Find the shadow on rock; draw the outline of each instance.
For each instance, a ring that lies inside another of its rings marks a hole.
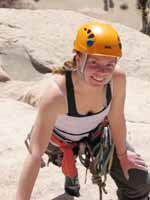
[[[37,60],[36,65],[36,70],[35,67],[35,61],[33,67],[31,60],[24,47],[15,45],[17,46],[1,47],[0,57],[1,61],[1,66],[3,66],[3,71],[5,71],[13,80],[28,81],[39,80],[43,77],[41,71],[43,70],[41,69],[43,65],[40,65]],[[38,67],[40,67],[40,70],[38,70]]]
[[[74,200],[74,197],[69,195],[65,193],[63,194],[62,194],[52,199],[53,200]]]

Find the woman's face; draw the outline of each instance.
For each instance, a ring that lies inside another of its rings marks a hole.
[[[117,62],[117,58],[108,56],[102,56],[92,55],[88,55],[86,63],[84,70],[84,78],[86,82],[92,86],[99,86],[107,84],[111,79]]]

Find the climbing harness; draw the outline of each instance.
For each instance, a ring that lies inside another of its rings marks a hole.
[[[106,186],[107,174],[110,172],[112,164],[115,145],[112,141],[110,131],[109,124],[107,120],[104,120],[94,131],[90,132],[89,137],[84,139],[77,144],[72,150],[74,155],[79,157],[79,159],[82,164],[86,169],[86,173],[85,180],[86,183],[88,169],[92,175],[92,182],[93,184],[97,184],[99,188],[99,199],[102,200],[102,193],[108,194],[105,188]],[[60,167],[61,167],[63,159],[63,153],[59,148],[59,147],[52,145],[50,142],[45,152],[48,156],[47,167],[48,166],[50,162]],[[26,146],[29,152],[30,152],[29,144],[30,142],[31,132],[30,132],[27,137],[25,141]],[[42,158],[41,163],[41,167],[47,166],[46,165],[46,164],[44,160]]]

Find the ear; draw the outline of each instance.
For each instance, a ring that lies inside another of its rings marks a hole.
[[[75,56],[75,61],[77,66],[79,66],[81,62],[81,53],[77,53]]]
[[[117,58],[115,58],[115,62],[117,65],[117,63],[120,58],[115,57]]]

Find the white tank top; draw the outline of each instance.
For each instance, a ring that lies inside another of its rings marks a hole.
[[[98,127],[107,116],[109,112],[110,108],[112,95],[111,92],[111,87],[109,82],[105,87],[106,102],[104,107],[101,111],[97,113],[93,113],[92,115],[82,115],[78,114],[76,109],[74,93],[72,80],[71,77],[71,72],[67,72],[66,75],[66,85],[67,93],[68,109],[68,113],[61,115],[59,115],[55,123],[54,129],[53,130],[53,134],[61,140],[65,142],[70,142],[79,141],[88,136],[90,132]]]

